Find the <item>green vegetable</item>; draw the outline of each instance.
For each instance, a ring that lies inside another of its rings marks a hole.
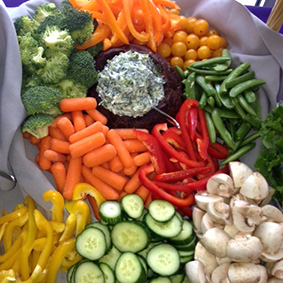
[[[31,134],[35,137],[39,139],[40,139],[48,135],[48,128],[52,123],[54,119],[54,117],[50,115],[46,114],[37,114],[29,116],[28,116],[26,120],[22,123],[21,129],[22,133],[26,132]]]
[[[54,116],[60,115],[62,113],[59,107],[59,103],[62,98],[62,93],[57,89],[52,87],[42,86],[38,86],[30,88],[23,93],[21,98],[24,106],[28,115],[41,114],[48,114]]]
[[[80,84],[85,87],[89,88],[97,82],[98,78],[98,74],[95,68],[95,64],[93,58],[88,51],[77,51],[72,54],[69,58],[70,62],[69,61],[68,77],[75,82]]]
[[[273,197],[277,199],[282,204],[283,184],[283,134],[282,136],[283,128],[283,105],[279,105],[279,106],[271,111],[263,122],[261,128],[259,132],[262,142],[265,148],[262,150],[257,158],[254,166],[266,179],[269,183],[276,191]]]
[[[38,23],[32,20],[32,19],[25,15],[25,16],[18,17],[15,21],[14,24],[16,31],[17,35],[20,36],[24,36],[29,33],[29,34],[33,35],[35,32],[38,26]]]
[[[47,17],[51,15],[58,14],[60,13],[58,9],[57,9],[55,4],[53,3],[44,3],[37,7],[37,8],[33,17],[33,20],[39,23],[43,22]]]
[[[65,79],[54,85],[54,87],[59,88],[62,93],[64,99],[65,98],[87,97],[88,88],[84,86],[79,83],[73,81],[69,79]]]

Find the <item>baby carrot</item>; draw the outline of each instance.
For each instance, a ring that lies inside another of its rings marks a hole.
[[[152,200],[152,195],[153,194],[149,193],[146,199],[145,204],[145,208],[148,209],[148,207]]]
[[[70,135],[72,135],[75,131],[75,129],[71,121],[66,117],[60,117],[62,118],[58,119],[57,124],[58,127],[66,138],[67,139],[69,139]]]
[[[129,179],[119,174],[115,173],[110,170],[106,169],[101,166],[94,166],[92,169],[92,171],[93,175],[97,177],[106,183],[111,186],[115,189],[119,191],[121,191],[127,182],[128,180]]]
[[[84,114],[84,118],[85,120],[86,126],[89,126],[95,122],[93,118],[89,115],[88,114]]]
[[[133,158],[134,164],[139,167],[143,165],[145,165],[151,162],[150,155],[151,154],[147,151],[145,152],[143,152],[139,154],[134,157]]]
[[[85,111],[96,121],[100,121],[103,125],[106,125],[108,120],[107,120],[106,116],[105,116],[100,112],[96,109],[90,109]]]
[[[74,127],[74,128],[76,132],[81,130],[85,128],[86,128],[86,124],[83,113],[81,112],[83,111],[73,111],[71,114]]]
[[[53,150],[49,149],[45,150],[44,154],[45,158],[46,158],[52,162],[65,162],[66,158],[65,154],[59,153]]]
[[[40,139],[37,138],[31,134],[29,136],[29,140],[32,145],[34,145],[39,144],[40,140]]]
[[[128,140],[124,140],[124,143],[127,149],[130,153],[137,152],[143,152],[147,151],[147,149],[144,144],[144,143],[139,140],[135,139],[130,139]]]
[[[85,97],[81,98],[70,98],[61,100],[61,101],[59,104],[61,111],[66,112],[80,111],[92,109],[96,108],[97,104],[97,102],[95,98],[91,97]]]
[[[62,194],[63,194],[63,189],[65,184],[66,176],[66,169],[63,163],[61,162],[55,162],[51,167],[50,169],[54,179],[57,190]]]
[[[109,162],[109,166],[110,170],[117,173],[121,171],[124,167],[119,157],[117,156],[116,156],[111,160]]]
[[[114,130],[116,129],[110,129],[107,134],[107,138],[112,145],[116,148],[118,157],[119,157],[125,168],[126,167],[131,167],[133,164],[133,160],[130,154],[123,141],[116,131]]]
[[[49,135],[53,138],[54,138],[61,140],[66,141],[66,137],[64,135],[58,127],[49,127]]]
[[[118,128],[114,130],[116,130],[116,131],[123,140],[133,139],[137,139],[137,135],[135,130],[132,128]],[[139,130],[144,131],[148,133],[148,130],[144,129],[136,129]]]
[[[49,149],[50,149],[51,139],[53,139],[49,136],[45,136],[47,137],[42,138],[39,145],[39,150],[40,148],[39,155],[39,165],[42,170],[49,170],[51,166],[51,161],[47,159],[44,155],[44,152]]]
[[[106,200],[117,200],[119,197],[119,193],[113,188],[104,182],[100,180],[100,179],[93,175],[91,169],[83,165],[82,168],[82,174],[86,181],[97,189]]]
[[[109,127],[105,125],[102,126],[102,131],[105,136],[106,136],[108,131],[109,131]]]
[[[129,194],[134,193],[141,185],[141,183],[139,179],[139,173],[141,169],[141,166],[131,177],[127,183],[124,188],[124,191],[128,193]]]
[[[94,149],[95,149],[103,145],[106,141],[106,139],[102,132],[98,132],[98,133],[93,134],[82,139],[74,143],[70,144],[69,148],[71,156],[74,158],[81,156],[82,156],[87,153]]]
[[[70,163],[69,161],[66,177],[65,184],[63,190],[63,195],[66,200],[72,200],[73,194],[73,192],[75,185],[79,183],[81,179],[82,162],[82,158],[80,157],[76,158],[71,158]]]
[[[135,192],[135,194],[138,194],[143,200],[145,202],[150,192],[145,186],[141,185]]]
[[[83,157],[83,162],[87,167],[91,167],[95,166],[100,165],[111,160],[112,159],[116,156],[117,152],[115,148],[112,144],[105,144],[100,147],[96,148],[91,151],[87,152]]]
[[[61,139],[52,138],[50,144],[50,149],[51,149],[59,153],[67,154],[71,153],[70,152],[69,148],[70,144],[68,141],[59,140]]]
[[[102,130],[102,126],[101,122],[94,122],[94,123],[90,125],[85,128],[78,131],[74,133],[69,137],[69,141],[72,143],[76,142],[82,139],[98,132],[101,132]]]
[[[55,128],[57,128],[57,123],[60,118],[65,117],[69,119],[71,119],[71,117],[70,113],[65,113],[59,116],[55,117],[51,125],[50,126],[50,127]]]

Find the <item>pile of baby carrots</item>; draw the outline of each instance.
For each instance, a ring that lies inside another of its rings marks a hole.
[[[149,153],[143,143],[137,139],[135,129],[110,129],[107,125],[107,118],[96,109],[97,103],[95,98],[89,97],[79,98],[64,99],[59,103],[63,114],[55,118],[51,126],[49,126],[49,134],[38,141],[33,135],[24,135],[30,139],[31,144],[36,144],[39,150],[36,161],[40,168],[50,172],[53,176],[58,191],[61,192],[66,200],[72,200],[75,185],[81,182],[88,183],[97,189],[106,200],[119,200],[124,194],[134,193],[139,194],[143,199],[145,203],[150,201],[150,197],[149,190],[140,184],[138,175],[141,167],[151,162]],[[142,129],[141,130],[147,132],[147,130]]]
[[[98,24],[92,38],[88,40],[82,45],[76,47],[79,49],[87,49],[103,41],[104,50],[126,44],[133,43],[146,45],[156,52],[157,47],[168,33],[178,30],[181,18],[177,15],[171,12],[170,9],[179,10],[180,8],[175,2],[168,0],[117,0],[113,1],[107,0],[92,0],[88,1],[74,0],[70,0],[70,3],[79,10],[89,12],[93,18],[97,20]]]

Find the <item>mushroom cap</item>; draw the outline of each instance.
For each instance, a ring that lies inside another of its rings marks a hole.
[[[229,173],[233,180],[235,189],[237,190],[238,189],[242,186],[242,184],[249,175],[253,173],[253,170],[244,163],[238,161],[234,161],[229,163]]]
[[[283,259],[282,259],[279,261],[275,262],[272,268],[271,267],[271,272],[270,272],[272,276],[276,277],[275,278],[283,280]]]
[[[208,180],[206,187],[207,188],[207,192],[211,194],[215,194],[219,196],[226,197],[231,197],[234,192],[234,184],[232,179],[230,175],[223,173],[219,173],[214,175]]]
[[[234,238],[229,240],[228,242],[227,249],[227,257],[231,258],[232,261],[237,262],[253,262],[258,259],[261,255],[263,248],[262,244],[258,238],[246,233],[238,233]]]
[[[203,217],[206,213],[206,212],[196,206],[194,206],[192,212],[192,219],[193,221],[194,231],[199,238],[202,236],[201,229],[201,222]]]
[[[211,283],[230,283],[230,280],[228,278],[228,269],[230,264],[231,263],[227,262],[222,264],[216,267],[211,275]]]
[[[221,224],[226,225],[226,224],[231,225],[233,221],[232,220],[232,216],[230,206],[224,202],[224,198],[223,200],[219,201],[212,202],[207,205],[207,212],[212,220],[217,223]]]
[[[222,199],[222,197],[212,194],[210,194],[206,191],[198,191],[195,195],[195,201],[197,206],[201,209],[205,211],[207,211],[207,207],[208,203],[217,201],[221,201]]]
[[[272,205],[268,204],[267,204],[263,206],[262,205],[262,209],[264,221],[270,221],[280,223],[278,222],[283,222],[283,213],[276,207]]]
[[[263,175],[258,172],[254,172],[248,176],[243,183],[240,189],[240,193],[247,198],[258,201],[265,199],[268,195],[269,190],[269,186],[266,180],[263,176]]]
[[[251,283],[260,282],[261,276],[260,270],[258,268],[256,264],[252,263],[242,263],[238,262],[240,263],[232,263],[229,265],[228,272],[228,277],[231,282],[232,283]]]
[[[189,280],[189,282],[200,283],[202,283],[207,282],[203,264],[199,261],[195,260],[193,261],[188,261],[190,262],[186,263],[185,268],[186,274]]]
[[[230,236],[222,229],[218,227],[214,227],[214,228],[208,230],[203,236],[200,240],[201,244],[211,253],[218,257],[226,257],[226,253],[228,241],[230,240]]]

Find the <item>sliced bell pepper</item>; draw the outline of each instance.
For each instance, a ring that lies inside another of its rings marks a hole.
[[[201,138],[197,138],[196,142],[197,140],[198,151],[203,160],[206,160],[208,155],[208,149],[210,142],[209,135],[206,122],[204,110],[200,109],[199,109],[198,113],[199,117],[199,121],[201,130]]]
[[[8,214],[1,217],[0,220],[0,225],[1,225],[6,222],[9,222],[19,217],[20,217],[27,212],[27,207],[23,206],[25,207],[22,207]]]
[[[77,222],[77,216],[74,214],[69,214],[69,215],[66,220],[65,224],[65,228],[64,231],[59,239],[59,243],[60,243],[69,239],[73,236],[76,228]]]
[[[64,199],[62,195],[57,191],[49,190],[44,193],[43,196],[44,201],[50,201],[52,202],[52,206],[51,211],[52,212],[51,219],[53,221],[61,222],[63,221],[64,209]]]
[[[154,171],[154,168],[152,164],[148,165],[147,165],[140,170],[139,177],[141,184],[143,185],[152,192],[152,193],[157,195],[158,197],[170,202],[171,203],[175,206],[179,207],[188,206],[192,205],[194,202],[194,196],[191,194],[187,196],[187,197],[183,199],[168,193],[164,190],[159,187],[152,181],[148,178],[148,175]]]

